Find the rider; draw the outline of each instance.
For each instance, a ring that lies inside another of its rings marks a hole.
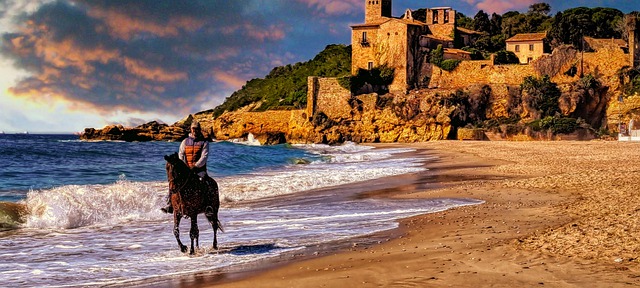
[[[200,181],[208,178],[206,165],[208,157],[209,148],[207,140],[202,133],[200,124],[196,121],[193,121],[190,127],[191,132],[188,137],[183,140],[179,149],[179,158],[187,164],[190,169],[200,177]],[[169,193],[167,206],[160,209],[166,213],[173,213],[173,208],[170,201],[171,191]]]

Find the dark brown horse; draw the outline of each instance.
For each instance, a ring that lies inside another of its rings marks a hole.
[[[199,231],[197,223],[197,215],[201,213],[205,213],[206,218],[212,226],[214,231],[213,248],[218,250],[217,243],[217,230],[223,231],[218,216],[219,204],[220,206],[218,187],[216,181],[207,176],[202,181],[197,174],[193,173],[183,161],[179,159],[178,154],[174,153],[175,154],[163,156],[166,161],[166,168],[171,194],[171,203],[173,207],[174,225],[174,235],[182,252],[186,252],[187,248],[181,241],[179,235],[179,225],[182,217],[191,219],[190,237],[191,241],[190,254],[194,254],[194,239],[196,243],[196,248],[199,247],[198,239],[199,235]]]

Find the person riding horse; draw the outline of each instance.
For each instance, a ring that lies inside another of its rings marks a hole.
[[[207,163],[209,148],[208,142],[202,133],[200,124],[196,121],[193,121],[190,127],[191,132],[188,137],[183,140],[179,148],[179,158],[188,165],[192,172],[196,173],[200,178],[201,181],[206,181],[210,183],[210,178],[207,173],[206,163]],[[166,213],[173,213],[173,208],[170,201],[171,195],[171,190],[169,193],[166,207],[161,208],[162,211]]]

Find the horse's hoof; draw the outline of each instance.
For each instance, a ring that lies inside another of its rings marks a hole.
[[[181,248],[180,248],[182,253],[183,253],[187,252],[187,247],[185,246],[181,246]]]

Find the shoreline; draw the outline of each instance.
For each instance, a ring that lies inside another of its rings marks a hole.
[[[488,142],[437,141],[413,144],[376,144],[375,147],[414,147],[419,154],[439,157],[438,161],[427,162],[428,171],[418,173],[417,177],[433,177],[430,189],[420,185],[406,185],[367,195],[367,197],[420,198],[471,198],[483,200],[484,204],[454,208],[447,211],[401,219],[399,228],[388,231],[391,240],[369,246],[335,250],[318,256],[297,258],[271,267],[267,264],[232,279],[191,283],[201,287],[332,287],[349,285],[366,286],[449,286],[466,287],[489,286],[512,287],[517,285],[555,287],[594,286],[620,287],[640,284],[636,253],[640,244],[625,242],[629,247],[612,247],[603,240],[598,243],[590,240],[601,239],[588,233],[603,222],[615,221],[600,215],[600,221],[586,217],[600,213],[606,202],[588,201],[615,185],[607,180],[620,178],[616,171],[635,171],[632,163],[640,161],[640,144],[596,141],[584,142]],[[631,229],[637,222],[629,216],[618,228],[631,234],[626,240],[639,234]],[[583,182],[583,178],[594,174],[604,176],[599,179]],[[626,199],[617,205],[633,205],[632,199]],[[577,244],[560,239],[585,239]],[[636,188],[628,185],[620,193],[624,194]],[[616,253],[622,256],[612,259],[606,255]],[[633,207],[618,210],[633,211]],[[617,251],[602,252],[604,248]],[[576,231],[575,227],[586,228]]]

